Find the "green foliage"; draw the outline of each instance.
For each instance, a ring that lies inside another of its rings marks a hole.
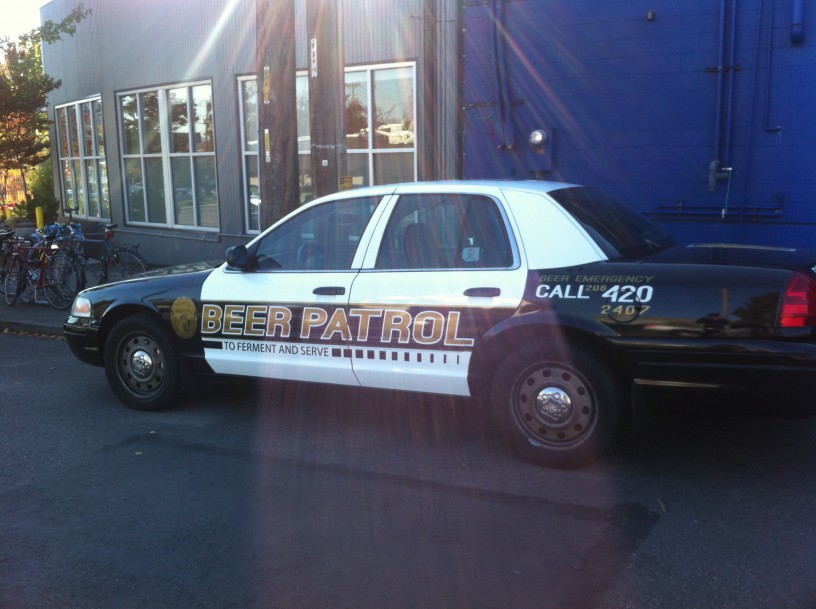
[[[33,196],[26,206],[26,216],[30,219],[35,219],[35,211],[36,207],[42,207],[44,215],[45,224],[56,222],[60,216],[59,201],[54,195],[54,186],[52,168],[50,162],[44,162],[37,166],[30,176],[30,182],[31,192]]]
[[[0,49],[4,62],[0,64],[0,173],[15,169],[21,172],[25,184],[27,172],[47,160],[50,153],[48,134],[49,123],[46,112],[47,95],[62,84],[43,72],[41,46],[59,41],[63,35],[74,35],[77,24],[91,13],[81,2],[67,17],[58,23],[49,21],[28,33],[20,36],[16,42],[6,38],[0,39]]]

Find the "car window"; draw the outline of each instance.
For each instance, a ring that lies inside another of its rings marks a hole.
[[[554,199],[581,224],[609,258],[632,256],[674,245],[675,241],[660,228],[643,216],[602,192],[593,188],[579,187],[569,187],[550,192],[550,196]]]
[[[503,221],[495,202],[489,197],[479,195],[419,194],[401,196],[387,226],[377,261],[377,268],[384,269],[498,268],[512,266],[512,252]]]
[[[304,210],[270,232],[260,240],[254,253],[257,270],[342,270],[349,269],[364,230],[381,198],[376,196],[326,202]]]

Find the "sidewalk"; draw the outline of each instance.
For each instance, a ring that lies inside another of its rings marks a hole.
[[[0,332],[7,330],[40,333],[58,336],[63,336],[62,325],[70,313],[70,308],[65,310],[57,310],[47,304],[28,304],[19,299],[14,306],[8,306],[2,296],[0,296]]]

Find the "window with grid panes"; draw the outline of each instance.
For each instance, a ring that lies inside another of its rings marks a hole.
[[[63,207],[80,217],[109,219],[111,215],[105,149],[104,129],[101,97],[97,97],[59,106],[55,110],[55,116]]]

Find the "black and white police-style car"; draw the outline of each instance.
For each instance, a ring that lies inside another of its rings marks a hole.
[[[675,392],[702,389],[745,395],[745,406],[763,404],[771,414],[811,415],[816,367],[816,258],[812,251],[716,244],[678,245],[656,225],[596,189],[568,184],[541,182],[464,181],[394,185],[353,190],[318,199],[296,210],[244,246],[229,248],[225,264],[164,270],[119,283],[89,288],[78,295],[63,328],[74,355],[86,362],[104,367],[113,392],[129,407],[151,411],[173,404],[182,385],[182,373],[269,378],[478,397],[474,404],[492,409],[498,430],[508,435],[527,458],[550,467],[575,467],[599,457],[632,414],[632,398],[646,388],[661,387]]]

